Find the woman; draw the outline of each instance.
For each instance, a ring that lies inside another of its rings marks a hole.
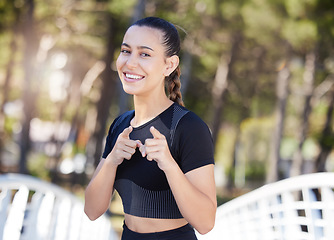
[[[193,228],[203,235],[208,232],[214,227],[216,208],[217,208],[214,175],[213,145],[210,131],[204,122],[193,113],[184,108],[180,92],[179,67],[179,59],[180,41],[177,29],[170,23],[160,18],[150,17],[142,19],[130,26],[124,36],[120,54],[116,63],[118,72],[125,92],[133,95],[135,110],[122,115],[115,120],[110,128],[104,153],[91,181],[87,187],[85,194],[85,212],[91,220],[98,218],[108,209],[114,189],[118,191],[122,199],[125,215],[122,240],[135,239],[196,239]],[[166,96],[166,87],[169,94]]]

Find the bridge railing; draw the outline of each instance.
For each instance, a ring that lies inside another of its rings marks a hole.
[[[216,240],[220,239],[239,240],[245,240],[249,239],[254,240],[329,240],[334,239],[334,173],[315,173],[291,178],[269,184],[234,199],[218,207],[217,211],[215,227],[211,232],[203,236],[198,235],[200,240]]]
[[[100,240],[114,240],[118,239],[117,235],[111,225],[109,218],[103,215],[95,221],[90,221],[83,211],[84,206],[82,201],[69,192],[55,185],[27,175],[13,174],[0,175],[0,239],[5,240],[64,240],[68,239],[75,240],[93,239]]]

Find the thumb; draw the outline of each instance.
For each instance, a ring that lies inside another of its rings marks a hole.
[[[157,129],[152,126],[151,128],[150,126],[150,131],[153,136],[155,139],[159,139],[164,138],[164,135],[160,133]]]
[[[124,138],[128,138],[129,140],[129,136],[133,129],[132,126],[127,127],[129,128],[125,128],[121,134],[122,137]]]

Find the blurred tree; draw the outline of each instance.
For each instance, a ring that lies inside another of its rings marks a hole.
[[[283,68],[279,72],[277,78],[276,85],[276,91],[277,101],[275,111],[275,127],[274,132],[271,139],[272,143],[271,154],[269,160],[269,165],[267,174],[266,178],[266,182],[269,183],[277,181],[279,178],[279,163],[281,159],[280,152],[282,139],[284,131],[284,125],[286,114],[286,110],[287,100],[289,92],[289,86],[290,72],[289,65],[284,64]]]
[[[317,172],[322,172],[326,171],[326,162],[329,155],[332,150],[333,150],[334,146],[334,136],[333,125],[334,95],[334,86],[333,84],[329,93],[329,99],[328,108],[326,116],[326,121],[323,128],[320,139],[320,147],[321,149],[319,154],[316,160],[314,171]],[[333,76],[331,76],[332,78],[332,82],[334,82]]]
[[[212,99],[213,109],[214,113],[212,123],[212,131],[214,143],[216,143],[219,131],[221,124],[221,117],[223,110],[223,104],[224,94],[228,87],[228,81],[231,80],[231,73],[237,58],[238,52],[242,39],[241,33],[237,31],[236,33],[232,33],[231,40],[232,44],[229,53],[223,52],[218,63],[217,69],[212,88]]]
[[[317,46],[317,32],[316,23],[313,19],[312,12],[314,11],[315,1],[286,1],[284,2],[287,13],[287,17],[283,25],[282,32],[283,37],[286,38],[296,52],[305,55],[305,59],[302,90],[302,95],[304,100],[302,105],[298,105],[295,107],[301,108],[297,110],[300,114],[299,120],[300,122],[297,136],[299,144],[293,158],[293,162],[290,175],[293,176],[299,175],[303,172],[304,158],[302,152],[303,146],[308,134],[309,124],[309,116],[312,110],[311,103],[311,99],[313,94],[316,68]]]
[[[101,74],[102,81],[102,85],[100,91],[100,98],[96,105],[97,111],[97,115],[95,129],[88,143],[92,145],[87,148],[88,149],[87,153],[89,158],[93,154],[94,165],[97,166],[100,160],[103,146],[102,146],[106,131],[107,121],[111,104],[111,97],[115,92],[115,88],[117,80],[117,75],[111,68],[112,64],[114,60],[114,56],[116,45],[115,37],[117,33],[117,23],[112,15],[109,15],[108,18],[109,31],[108,31],[106,51],[104,60],[106,67]]]
[[[316,56],[315,49],[306,54],[305,65],[305,70],[303,79],[304,79],[303,91],[303,95],[305,96],[303,109],[301,117],[301,125],[298,136],[299,143],[298,148],[294,156],[293,162],[291,170],[291,176],[297,176],[305,172],[303,170],[304,163],[305,165],[305,160],[302,153],[303,146],[308,135],[309,125],[309,116],[312,110],[311,101],[313,94],[314,88],[316,61]]]
[[[35,69],[35,59],[37,52],[37,47],[36,45],[37,41],[36,37],[34,13],[35,11],[35,0],[25,0],[25,8],[26,10],[24,18],[23,35],[25,45],[23,65],[25,77],[24,76],[24,81],[23,100],[24,106],[23,110],[24,114],[22,121],[22,128],[20,144],[20,164],[19,169],[20,173],[27,173],[27,160],[29,151],[31,146],[30,137],[30,122],[33,117],[35,113],[36,94]]]
[[[334,1],[328,0],[321,0],[323,1],[318,1],[314,10],[314,18],[317,24],[319,53],[319,65],[323,67],[322,69],[325,73],[323,79],[324,79],[317,87],[318,89],[322,89],[322,93],[326,94],[327,99],[327,106],[328,104],[324,125],[320,134],[319,140],[320,151],[316,159],[314,169],[320,172],[326,171],[326,163],[329,159],[329,154],[333,151],[334,145],[333,117],[334,99],[334,86],[333,88],[334,81],[333,72],[334,74],[333,60],[334,38],[334,17],[333,13],[334,9]]]
[[[2,158],[3,148],[5,144],[5,124],[6,118],[4,110],[6,104],[9,98],[10,86],[10,82],[13,74],[15,62],[15,58],[17,55],[18,45],[18,41],[17,36],[20,31],[20,26],[21,8],[15,5],[15,1],[5,1],[1,8],[0,13],[0,17],[2,20],[0,24],[0,32],[7,31],[12,31],[11,38],[9,47],[10,51],[8,55],[9,57],[8,62],[6,67],[6,71],[2,88],[2,99],[0,99],[0,173],[2,170]]]
[[[267,180],[269,176],[276,179],[278,170],[279,152],[280,141],[283,134],[283,121],[285,113],[285,104],[287,96],[286,92],[288,76],[287,69],[281,71],[285,65],[277,71],[276,64],[288,56],[284,56],[287,52],[285,47],[284,40],[278,37],[280,29],[280,22],[281,20],[279,3],[264,1],[255,1],[249,0],[244,2],[241,8],[241,16],[245,25],[243,28],[243,33],[245,37],[245,43],[243,47],[245,56],[237,63],[240,70],[240,62],[244,62],[243,67],[243,76],[247,76],[236,82],[240,100],[239,110],[243,109],[240,114],[240,124],[248,117],[258,117],[264,115],[270,115],[275,110],[277,119],[276,129],[272,139],[274,146],[268,163]],[[279,90],[279,100],[277,100],[276,111],[273,107],[275,101],[274,86],[275,77],[276,79],[276,85]],[[283,46],[283,52],[281,48],[275,48],[275,46]],[[279,72],[277,77],[274,75],[276,71]],[[238,138],[235,146],[238,146]]]
[[[88,143],[87,151],[88,161],[93,161],[95,166],[97,166],[100,160],[103,147],[104,138],[106,133],[107,120],[108,120],[112,98],[109,96],[113,96],[116,92],[115,89],[117,85],[118,79],[117,71],[113,70],[112,67],[114,64],[116,48],[120,47],[120,41],[119,37],[125,33],[120,30],[124,29],[124,22],[128,23],[127,19],[120,20],[121,14],[126,9],[133,8],[134,2],[130,1],[126,4],[120,3],[116,1],[110,1],[108,18],[107,45],[104,60],[106,67],[101,75],[102,85],[100,89],[100,98],[96,104],[97,114],[95,129]],[[141,14],[140,12],[144,8],[145,2],[139,0],[137,7],[138,12],[135,14],[138,18]]]

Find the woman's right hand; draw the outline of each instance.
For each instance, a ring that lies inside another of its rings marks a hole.
[[[115,144],[112,151],[110,153],[107,158],[108,159],[115,165],[117,166],[121,164],[122,163],[124,159],[130,160],[132,156],[135,152],[137,147],[139,147],[143,144],[138,140],[137,141],[129,139],[129,136],[133,129],[130,125],[129,127],[124,129],[122,133],[119,135]]]

